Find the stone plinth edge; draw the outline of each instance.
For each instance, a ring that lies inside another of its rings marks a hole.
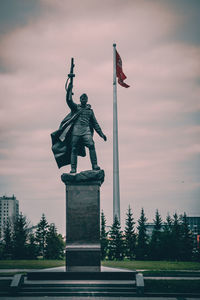
[[[64,173],[61,175],[61,179],[66,185],[69,184],[75,184],[96,183],[98,182],[100,186],[104,181],[104,179],[105,175],[104,170],[100,170],[96,171],[92,170],[86,170],[88,171],[83,171],[79,173],[74,174],[68,173]]]

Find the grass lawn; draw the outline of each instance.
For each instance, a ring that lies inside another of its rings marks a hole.
[[[157,271],[161,270],[165,271],[182,270],[200,270],[200,262],[183,262],[161,261],[133,261],[125,260],[123,261],[103,261],[102,264],[104,266],[116,268],[123,268],[133,270],[146,270]],[[57,267],[66,265],[64,260],[0,260],[0,269],[39,269]]]
[[[146,270],[157,271],[161,270],[165,271],[182,270],[200,270],[200,262],[186,262],[166,261],[133,261],[125,260],[123,261],[103,261],[102,264],[103,266],[117,268],[123,268],[133,270]]]
[[[63,266],[65,265],[65,261],[63,260],[0,260],[0,270],[3,269],[39,269],[56,267]]]

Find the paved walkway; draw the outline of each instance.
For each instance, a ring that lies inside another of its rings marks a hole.
[[[65,270],[65,266],[61,266],[61,267],[48,268],[44,269],[0,269],[0,272],[2,273],[6,273],[23,272],[45,272],[49,271],[50,272],[64,272]],[[101,271],[104,272],[115,272],[117,271],[126,272],[131,270],[125,269],[113,268],[101,266]]]
[[[114,297],[51,297],[45,296],[43,297],[25,297],[27,298],[21,297],[0,297],[0,300],[12,300],[16,298],[16,299],[21,300],[29,299],[32,300],[62,300],[66,299],[79,300],[196,300],[200,299],[200,298],[187,298],[165,297],[161,297],[157,298],[153,297]]]
[[[101,272],[120,272],[118,271],[123,272],[129,272],[131,271],[127,269],[113,268],[101,266]],[[51,268],[39,270],[42,272],[50,271],[51,273],[51,271],[54,272],[64,272],[65,270],[65,266],[60,266],[62,267]]]

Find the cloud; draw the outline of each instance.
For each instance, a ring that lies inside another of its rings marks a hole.
[[[30,1],[22,0],[15,1],[9,0],[2,0],[1,3],[0,20],[1,34],[5,34],[11,31],[16,29],[16,27],[21,27],[26,26],[27,23],[30,23],[31,19],[35,18],[40,16],[40,9],[42,8],[39,0],[28,0]]]

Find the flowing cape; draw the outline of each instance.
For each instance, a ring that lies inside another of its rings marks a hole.
[[[71,112],[64,118],[60,125],[59,129],[52,133],[51,134],[52,145],[52,149],[58,168],[60,168],[71,163],[71,149],[72,131],[74,123],[80,114],[81,112],[81,108],[80,107],[75,113]],[[77,151],[78,155],[83,157],[86,156],[86,152],[84,144],[80,141]],[[90,127],[91,132],[92,136],[94,130],[91,124]]]

